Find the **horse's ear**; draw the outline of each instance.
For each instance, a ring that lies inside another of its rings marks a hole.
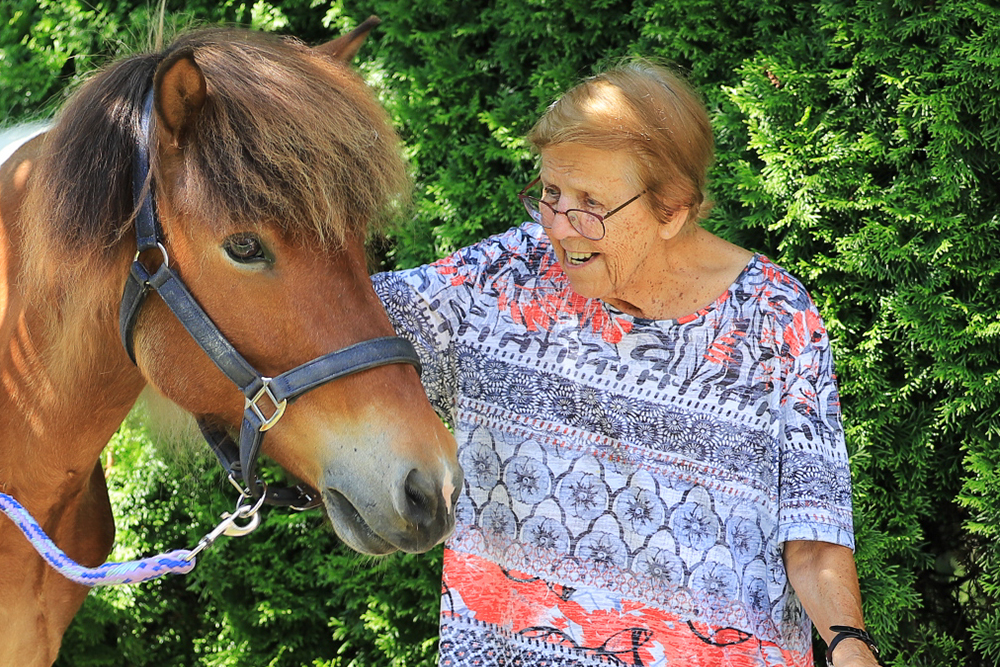
[[[208,95],[205,77],[194,59],[192,50],[185,49],[169,55],[158,68],[154,77],[155,105],[159,120],[172,137],[174,147],[182,147]]]
[[[315,51],[330,58],[345,62],[349,62],[353,59],[367,35],[372,29],[381,23],[380,18],[372,15],[351,32],[324,44],[314,47]]]

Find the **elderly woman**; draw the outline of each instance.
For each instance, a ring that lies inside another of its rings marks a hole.
[[[424,360],[424,384],[434,405],[455,430],[467,481],[457,508],[458,528],[445,549],[440,648],[442,666],[501,665],[813,665],[810,618],[829,645],[828,657],[836,667],[877,665],[863,621],[855,565],[849,474],[829,341],[816,308],[800,282],[767,259],[713,236],[698,223],[707,213],[706,173],[713,156],[713,137],[703,102],[678,76],[654,63],[635,61],[582,82],[549,108],[528,136],[540,155],[540,174],[519,195],[532,221],[421,268],[377,276],[374,283],[398,330],[413,341]]]

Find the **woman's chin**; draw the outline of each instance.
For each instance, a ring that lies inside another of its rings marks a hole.
[[[609,296],[607,291],[596,286],[591,282],[569,280],[572,289],[575,294],[585,299],[598,299],[608,301],[605,297]]]
[[[561,266],[568,280],[573,291],[584,298],[601,298],[606,292],[606,286],[595,280],[596,274],[593,260],[584,264],[572,265],[563,259]]]

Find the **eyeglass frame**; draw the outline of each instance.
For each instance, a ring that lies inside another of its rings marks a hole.
[[[521,190],[517,197],[528,212],[533,221],[545,228],[552,228],[542,223],[542,211],[540,207],[535,209],[539,215],[539,219],[535,220],[530,207],[526,200],[534,201],[549,208],[553,213],[553,219],[560,213],[566,216],[569,223],[575,231],[589,240],[598,241],[606,237],[606,229],[605,220],[646,194],[647,190],[643,190],[627,201],[603,215],[582,209],[572,208],[560,211],[550,204],[541,199],[527,194],[529,190],[541,181],[540,175]],[[597,218],[602,230],[600,236],[594,237],[586,235],[576,225],[568,214],[572,212],[580,212]]]

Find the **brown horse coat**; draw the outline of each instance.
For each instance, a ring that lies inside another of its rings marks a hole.
[[[136,367],[118,340],[117,311],[125,276],[134,254],[131,160],[138,141],[138,113],[147,88],[154,85],[155,105],[151,145],[153,181],[169,259],[203,308],[244,357],[264,374],[275,375],[349,344],[394,333],[368,281],[363,243],[370,225],[388,217],[405,198],[407,182],[392,129],[370,92],[342,60],[352,57],[370,24],[356,32],[318,48],[243,31],[209,30],[183,36],[162,52],[130,57],[106,69],[78,91],[47,132],[25,143],[0,169],[0,490],[20,500],[67,555],[90,567],[102,563],[112,549],[114,527],[99,455],[147,383],[198,418],[229,428],[239,427],[244,397],[195,344],[160,300],[151,296],[139,317],[135,334]],[[453,527],[453,502],[462,479],[452,438],[431,410],[413,367],[396,363],[326,384],[297,400],[265,439],[265,453],[321,493],[333,526],[348,545],[363,552],[422,551],[441,541]],[[65,630],[88,591],[49,569],[9,520],[0,517],[0,667],[51,665]]]

